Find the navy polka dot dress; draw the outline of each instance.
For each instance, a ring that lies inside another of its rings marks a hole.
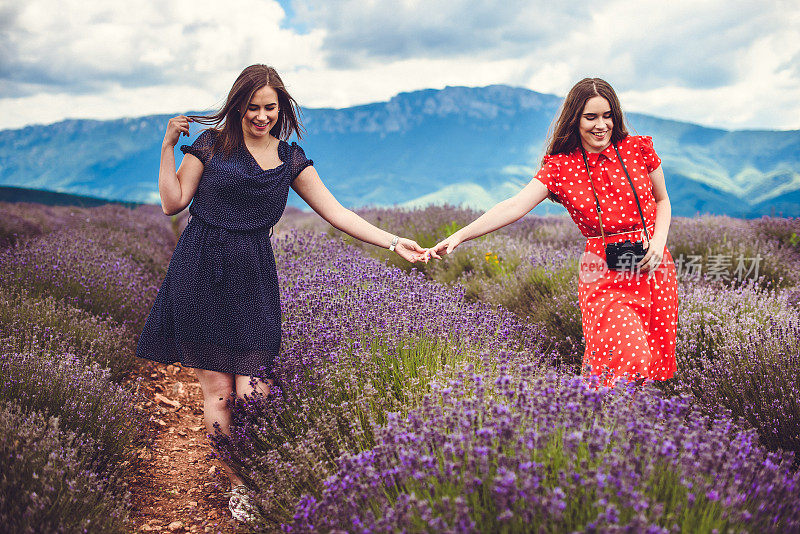
[[[281,312],[276,266],[270,242],[270,230],[279,220],[285,208],[290,185],[300,172],[312,163],[296,143],[279,142],[278,153],[282,163],[274,169],[263,170],[243,144],[228,156],[210,151],[217,131],[210,129],[203,132],[191,146],[182,145],[181,152],[194,154],[203,162],[204,168],[197,191],[189,208],[189,222],[178,241],[166,274],[137,344],[137,357],[165,363],[179,362],[184,366],[241,375],[272,378],[273,365],[280,346],[281,332]]]

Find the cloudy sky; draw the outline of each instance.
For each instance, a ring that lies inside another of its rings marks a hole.
[[[169,0],[29,0],[0,3],[0,129],[78,117],[107,118],[210,109],[218,105],[243,67],[256,62],[276,66],[293,95],[305,107],[340,107],[385,100],[398,92],[455,85],[478,86],[502,83],[563,96],[573,83],[585,76],[602,76],[618,90],[625,109],[725,128],[800,129],[800,2],[792,0],[767,1],[705,0],[570,2],[499,0]]]

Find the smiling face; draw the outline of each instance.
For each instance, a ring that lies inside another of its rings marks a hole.
[[[584,108],[581,115],[578,127],[583,148],[588,152],[600,152],[606,148],[611,142],[613,129],[613,123],[611,107],[607,99],[601,96],[594,96],[586,101]]]
[[[249,104],[242,114],[242,127],[244,138],[253,140],[264,139],[265,141],[270,131],[277,123],[279,114],[278,95],[274,88],[268,86],[264,86],[255,92]]]

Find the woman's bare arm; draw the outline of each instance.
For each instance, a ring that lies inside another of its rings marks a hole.
[[[467,226],[459,230],[430,249],[431,256],[438,257],[441,252],[449,254],[463,242],[476,238],[496,230],[516,221],[522,217],[544,200],[548,195],[548,189],[539,179],[533,178],[519,193],[497,204]]]
[[[196,192],[204,167],[202,162],[192,154],[186,154],[177,172],[174,154],[174,148],[180,138],[181,134],[188,135],[190,120],[184,116],[173,117],[169,122],[162,146],[159,173],[159,190],[163,212],[167,215],[173,215],[183,210],[190,202]]]
[[[314,167],[309,165],[294,180],[292,187],[305,202],[326,221],[336,228],[362,241],[387,249],[395,236],[392,234],[373,225],[352,211],[341,205],[323,183]],[[412,240],[400,238],[395,249],[405,260],[413,262],[424,259],[424,250],[417,243]]]
[[[671,221],[671,204],[667,192],[663,170],[661,165],[649,174],[652,185],[652,190],[656,203],[656,217],[654,230],[648,250],[644,257],[639,263],[640,268],[645,271],[656,269],[660,264],[663,258],[664,251]]]

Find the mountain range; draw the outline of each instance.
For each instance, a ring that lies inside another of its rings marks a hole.
[[[413,206],[443,202],[486,208],[518,191],[537,170],[544,149],[545,137],[562,101],[559,97],[514,87],[495,85],[480,88],[450,87],[401,93],[388,101],[340,109],[304,109],[302,117],[307,133],[300,142],[328,187],[347,206],[394,205]],[[662,159],[674,215],[691,216],[701,212],[743,217],[767,215],[800,216],[800,131],[725,130],[629,112],[627,119],[632,132],[654,137],[655,148]],[[131,202],[159,202],[157,178],[161,142],[169,115],[153,115],[112,120],[67,120],[51,124],[0,131],[0,185],[40,189]],[[535,213],[564,213],[561,207],[545,201]],[[303,207],[302,200],[292,193],[289,203]]]

